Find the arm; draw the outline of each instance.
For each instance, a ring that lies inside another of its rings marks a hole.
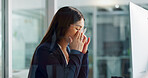
[[[80,70],[78,78],[88,78],[88,74],[89,68],[88,66],[89,62],[88,57],[88,50],[86,54],[84,54],[81,67]]]
[[[82,62],[83,56],[84,54],[76,50],[71,50],[71,51],[70,55],[69,53],[70,59],[66,69],[67,74],[64,76],[68,76],[63,78],[77,78],[79,73]],[[68,70],[70,71],[67,71]]]

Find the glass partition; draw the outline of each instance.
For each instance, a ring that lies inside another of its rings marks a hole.
[[[111,7],[113,8],[109,10],[109,8],[103,9],[98,7],[97,10],[97,33],[96,31],[97,35],[97,59],[98,73],[97,73],[99,78],[110,78],[113,76],[122,76],[126,78],[130,78],[131,76],[131,68],[130,64],[131,56],[131,52],[129,44],[130,37],[129,32],[130,32],[129,27],[129,17],[128,8],[125,6],[119,5],[121,6],[117,8],[115,7]]]
[[[46,30],[45,30],[47,26],[45,25],[46,21],[47,21],[45,17],[46,13],[46,3],[45,5],[46,0],[36,0],[38,1],[32,0],[12,0],[12,66],[13,78],[27,78],[30,65],[32,57],[33,54],[35,49],[41,40],[41,39],[45,33]]]
[[[122,76],[126,78],[132,78],[131,56],[130,41],[130,31],[129,16],[128,5],[120,5],[120,7],[114,6],[108,7],[90,6],[83,6],[79,5],[75,6],[76,5],[72,6],[75,7],[80,10],[83,14],[85,18],[85,25],[87,28],[86,36],[91,37],[91,42],[89,46],[89,78],[110,78],[113,76],[117,76],[121,77]],[[61,5],[57,7],[59,8],[65,5]]]
[[[88,32],[86,32],[86,35],[90,37],[91,37],[91,43],[89,46],[89,78],[110,78],[113,76],[123,76],[126,78],[130,78],[131,76],[131,68],[130,61],[131,53],[129,44],[130,36],[129,24],[129,20],[128,7],[123,5],[123,6],[120,6],[120,8],[116,8],[114,7],[110,8],[92,7],[76,7],[83,13],[86,20],[85,23],[86,27],[88,27]],[[94,43],[96,47],[96,51],[94,48]],[[124,7],[124,9],[120,9],[123,8]],[[95,33],[92,32],[96,31],[95,32]],[[96,53],[95,55],[93,54]],[[97,39],[94,39],[95,38]],[[96,41],[93,41],[94,40]],[[95,64],[97,65],[94,65]]]

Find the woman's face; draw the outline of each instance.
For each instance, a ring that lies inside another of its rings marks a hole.
[[[73,24],[71,24],[66,34],[66,37],[70,37],[69,36],[73,38],[73,37],[77,31],[82,29],[84,26],[84,19],[82,18],[81,20]]]

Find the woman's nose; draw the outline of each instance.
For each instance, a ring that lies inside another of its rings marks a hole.
[[[83,28],[79,31],[82,33],[82,31],[84,35],[85,33],[87,29],[88,28]]]

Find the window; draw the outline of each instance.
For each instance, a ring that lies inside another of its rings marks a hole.
[[[30,65],[33,54],[35,50],[35,49],[41,40],[41,39],[45,33],[47,25],[44,23],[46,23],[45,12],[46,8],[45,10],[46,5],[45,4],[46,0],[13,0],[12,3],[13,8],[12,9],[12,47],[12,66],[13,78],[27,78]]]
[[[88,28],[88,32],[86,32],[86,35],[91,37],[91,43],[89,47],[89,70],[90,70],[89,74],[89,78],[95,77],[98,78],[110,78],[113,76],[123,76],[126,78],[130,78],[131,75],[129,70],[131,69],[130,64],[130,48],[129,43],[130,37],[129,32],[129,20],[128,16],[127,8],[124,10],[114,10],[114,8],[112,8],[112,11],[108,11],[108,8],[102,10],[102,8],[98,7],[76,7],[81,10],[84,15],[85,19],[86,19],[85,24]],[[121,7],[123,7],[122,5]]]
[[[1,0],[0,1],[0,78],[2,78],[2,30],[1,32],[2,28],[2,11],[1,6],[2,8],[1,4]]]

